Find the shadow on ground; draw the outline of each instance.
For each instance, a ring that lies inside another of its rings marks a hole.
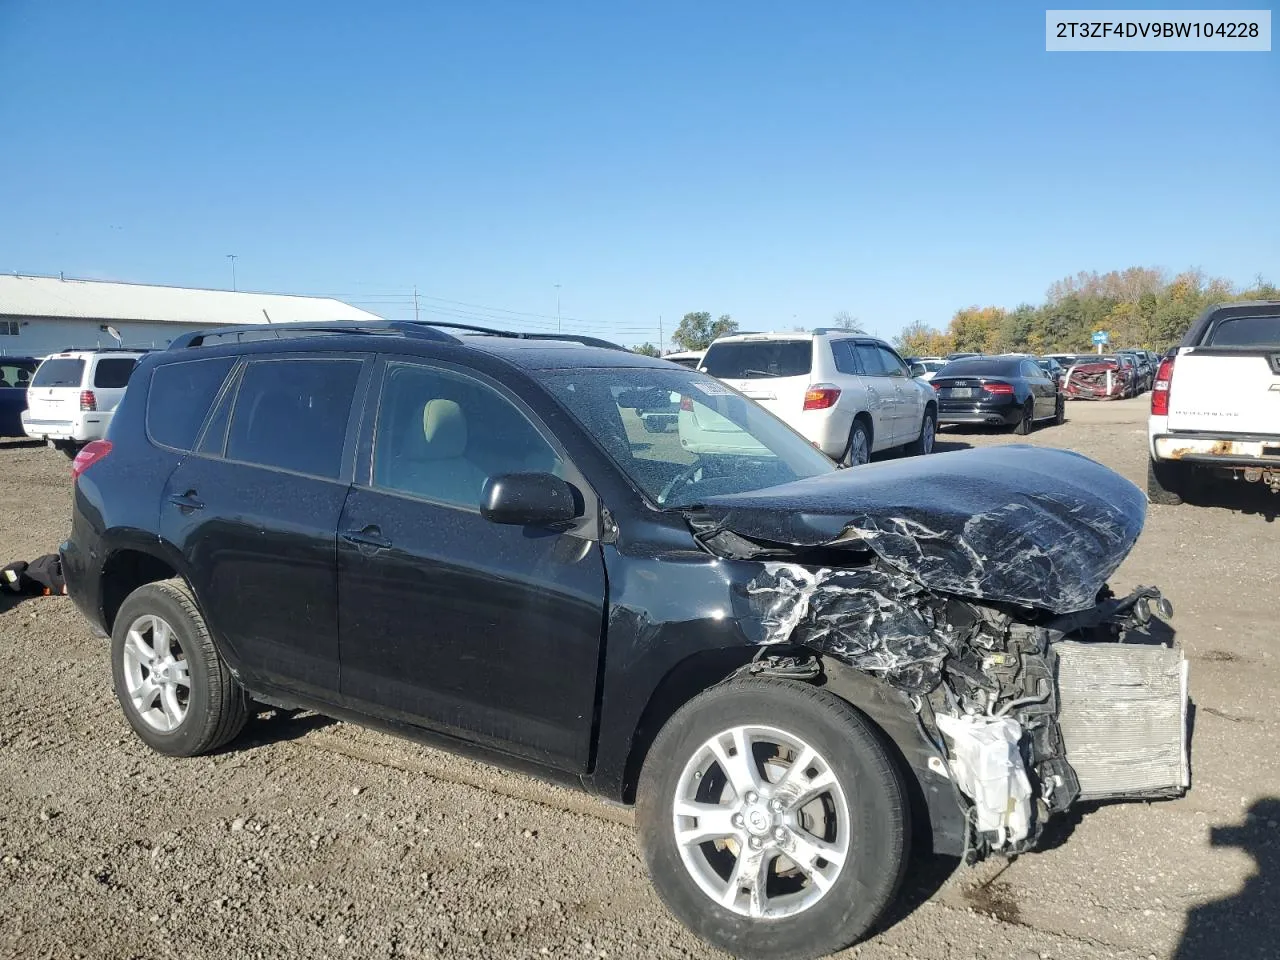
[[[289,710],[259,706],[240,736],[216,752],[237,753],[263,746],[299,739],[314,731],[326,728],[338,722],[332,718],[306,710]]]
[[[1198,489],[1189,492],[1183,497],[1187,505],[1202,507],[1218,507],[1241,513],[1260,516],[1268,523],[1274,523],[1280,514],[1280,493],[1271,493],[1263,483],[1223,480],[1200,485]],[[1280,943],[1278,943],[1276,956],[1280,956]]]
[[[1242,849],[1253,858],[1256,867],[1239,893],[1190,909],[1182,938],[1174,955],[1174,960],[1259,960],[1280,956],[1280,798],[1261,799],[1252,805],[1242,826],[1211,827],[1210,842],[1212,846]]]

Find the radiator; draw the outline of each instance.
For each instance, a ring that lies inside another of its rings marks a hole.
[[[1187,663],[1180,648],[1137,644],[1062,642],[1052,645],[1058,656],[1059,722],[1068,761],[1078,776],[1082,799],[1165,797],[1183,794],[1190,782],[1187,734]]]

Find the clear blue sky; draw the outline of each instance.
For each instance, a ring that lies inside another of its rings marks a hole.
[[[639,343],[692,309],[730,313],[748,329],[822,324],[844,309],[885,335],[918,318],[942,326],[958,306],[1039,301],[1050,282],[1081,269],[1194,266],[1245,283],[1259,273],[1280,280],[1280,54],[1046,54],[1043,4],[693,2],[239,2],[0,0],[0,270],[227,287],[234,252],[241,289],[342,295],[392,316],[412,316],[407,296],[416,282],[431,309],[501,316],[439,302],[449,300],[526,313],[535,327],[555,315],[558,282],[567,326]]]

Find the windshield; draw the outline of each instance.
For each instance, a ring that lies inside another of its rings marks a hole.
[[[80,387],[84,369],[84,361],[80,359],[59,358],[47,360],[39,367],[30,385],[37,387]]]
[[[835,471],[835,464],[801,437],[758,405],[706,375],[674,367],[666,371],[650,368],[595,368],[541,371],[539,378],[550,391],[588,431],[641,492],[652,502],[668,508],[688,506],[707,496],[747,492]]]
[[[715,342],[709,347],[702,364],[706,372],[721,379],[749,379],[802,376],[811,373],[812,339]]]

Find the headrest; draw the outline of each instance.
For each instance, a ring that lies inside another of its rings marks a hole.
[[[460,407],[455,401],[444,399],[432,399],[423,408],[423,432],[426,442],[425,459],[450,459],[462,456],[466,448],[468,435],[465,417]]]

